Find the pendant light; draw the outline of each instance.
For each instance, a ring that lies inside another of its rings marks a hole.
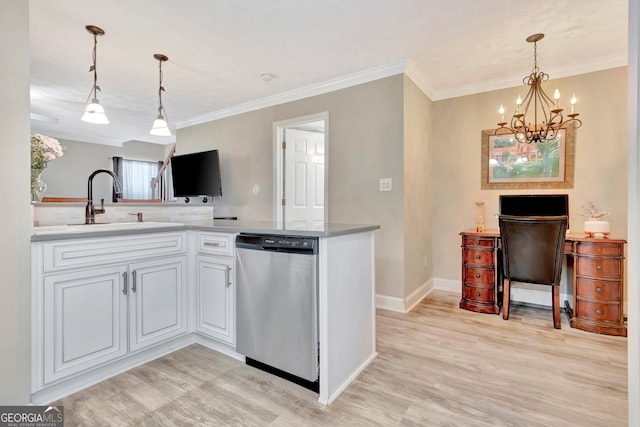
[[[149,133],[156,136],[171,136],[167,121],[165,118],[166,114],[162,101],[162,92],[165,90],[162,84],[163,78],[162,67],[162,63],[168,60],[168,57],[162,54],[154,54],[153,56],[159,63],[159,91],[158,89],[159,101],[158,114],[156,118],[153,123],[152,128]]]
[[[85,28],[89,33],[93,34],[94,40],[94,44],[92,54],[93,63],[88,72],[93,72],[94,81],[88,98],[88,102],[81,120],[93,124],[108,124],[109,121],[104,111],[97,98],[97,91],[101,90],[97,83],[96,53],[97,41],[97,36],[101,36],[106,33],[99,27],[91,25],[87,25]]]

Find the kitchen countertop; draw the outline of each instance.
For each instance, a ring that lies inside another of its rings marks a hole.
[[[134,223],[126,223],[133,226],[122,229],[117,229],[118,223],[109,224],[110,227],[100,228],[99,224],[92,229],[93,225],[84,225],[52,227],[34,227],[33,233],[31,237],[32,242],[42,241],[117,236],[175,231],[194,230],[234,233],[254,233],[276,235],[289,235],[315,237],[332,237],[369,231],[379,229],[380,225],[342,224],[328,223],[286,224],[264,221],[206,220],[192,222],[163,224],[159,222],[143,228],[136,228]],[[83,231],[86,226],[87,231]]]

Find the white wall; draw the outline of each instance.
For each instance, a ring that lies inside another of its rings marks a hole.
[[[640,214],[640,151],[638,147],[640,143],[640,134],[638,126],[639,110],[638,104],[640,97],[640,79],[638,63],[638,59],[640,52],[640,9],[637,1],[629,1],[629,61],[628,80],[629,90],[628,115],[629,127],[628,150],[629,215],[628,222],[629,231],[628,238],[629,242],[628,247],[628,279],[627,283],[628,291],[628,392],[629,411],[628,424],[632,426],[640,425],[640,371],[639,313],[640,301],[638,266],[640,265],[640,249],[638,243],[640,230],[638,222]]]
[[[2,166],[0,170],[0,196],[2,200],[0,207],[0,262],[2,275],[0,286],[0,405],[27,404],[30,400],[30,265],[29,239],[31,228],[30,180],[29,63],[29,1],[0,0],[0,80],[0,91],[2,98],[0,105],[0,140],[2,144]]]

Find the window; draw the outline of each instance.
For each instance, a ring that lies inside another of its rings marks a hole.
[[[122,159],[122,170],[121,181],[123,193],[122,198],[127,199],[154,199],[154,194],[152,193],[151,182],[157,176],[159,169],[159,163],[155,162],[141,161]]]

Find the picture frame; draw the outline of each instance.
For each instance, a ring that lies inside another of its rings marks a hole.
[[[573,188],[574,182],[575,152],[575,126],[570,126],[564,129],[559,130],[557,138],[551,141],[542,143],[518,143],[514,134],[502,133],[496,134],[496,129],[483,130],[481,140],[481,189],[546,189]]]

